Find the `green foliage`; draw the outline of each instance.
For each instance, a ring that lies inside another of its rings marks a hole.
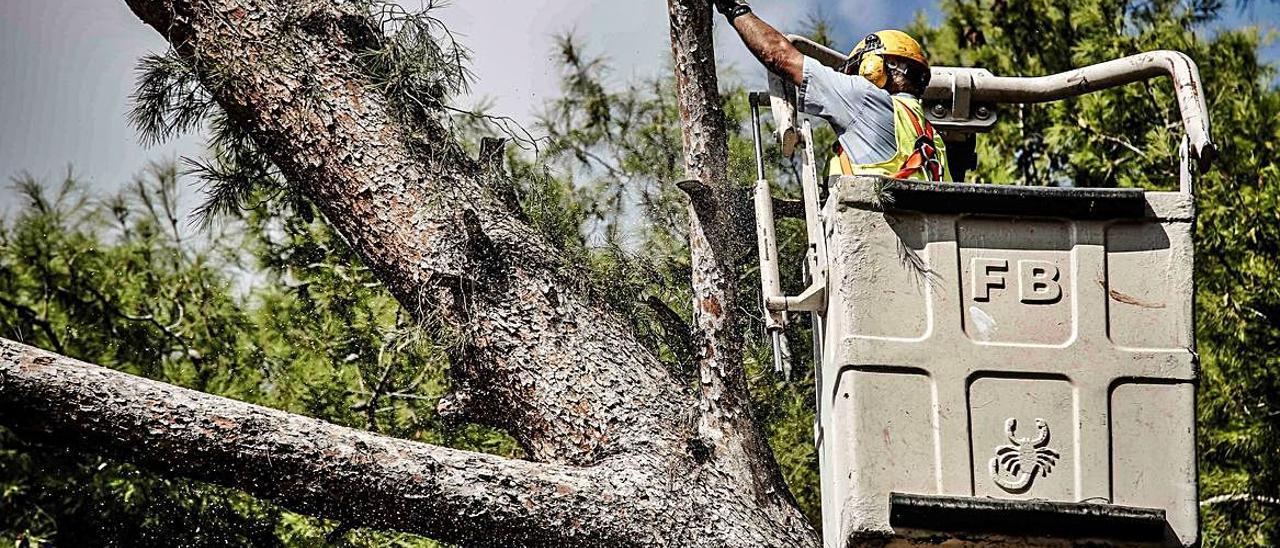
[[[133,105],[129,113],[129,119],[145,144],[157,144],[196,129],[217,107],[212,98],[202,86],[190,65],[173,50],[162,54],[145,55],[139,62],[137,68],[138,76],[135,91],[131,97]]]
[[[605,59],[586,54],[580,41],[569,35],[557,37],[557,50],[561,67],[561,96],[551,101],[539,119],[535,130],[548,136],[549,144],[543,154],[565,173],[584,196],[593,230],[602,232],[615,239],[629,237],[622,230],[635,224],[637,214],[646,220],[639,231],[644,233],[651,224],[660,234],[684,234],[683,194],[672,184],[682,178],[683,162],[678,111],[674,95],[666,78],[632,83],[619,90],[609,90],[608,65]]]
[[[442,22],[430,14],[441,4],[436,0],[429,0],[419,9],[410,12],[398,3],[385,0],[363,0],[371,16],[366,22],[377,27],[367,34],[370,38],[360,55],[369,78],[376,83],[377,88],[404,110],[421,110],[421,114],[433,114],[443,106],[446,100],[458,93],[467,91],[471,75],[466,66],[470,54],[455,39]]]
[[[923,37],[934,63],[984,67],[999,75],[1019,76],[1045,75],[1155,49],[1184,51],[1199,63],[1209,98],[1222,106],[1226,94],[1213,93],[1221,77],[1264,91],[1255,46],[1237,47],[1235,52],[1214,51],[1247,31],[1228,32],[1208,42],[1201,35],[1206,22],[1216,19],[1221,4],[1201,1],[1189,5],[1173,0],[1139,3],[1104,0],[1060,2],[1041,1],[972,0],[942,2],[947,17],[939,27],[931,28],[920,18],[911,30]],[[979,167],[970,177],[972,181],[1042,185],[1169,187],[1177,181],[1175,157],[1181,133],[1169,129],[1178,127],[1179,117],[1171,87],[1167,81],[1153,81],[1070,100],[1038,105],[1001,107],[998,128],[979,141]],[[1234,62],[1243,61],[1254,66],[1240,74],[1220,74],[1224,53]],[[1215,115],[1215,125],[1220,132],[1225,127]]]

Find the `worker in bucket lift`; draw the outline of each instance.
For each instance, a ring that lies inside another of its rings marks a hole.
[[[932,74],[920,44],[906,33],[896,30],[884,30],[869,35],[858,43],[843,66],[836,70],[804,55],[781,33],[752,13],[751,8],[740,0],[713,0],[716,9],[727,18],[747,47],[767,69],[797,86],[799,106],[804,112],[826,119],[838,135],[829,175],[882,175],[902,179],[951,181],[943,140],[924,116],[920,100]]]

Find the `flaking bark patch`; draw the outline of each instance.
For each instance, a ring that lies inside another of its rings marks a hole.
[[[723,316],[723,310],[720,305],[719,300],[712,296],[702,298],[701,305],[701,310],[710,315],[716,317]]]

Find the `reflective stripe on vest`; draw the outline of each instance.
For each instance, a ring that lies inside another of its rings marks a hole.
[[[837,153],[829,165],[829,175],[873,174],[903,179],[919,179],[937,181],[951,179],[946,161],[945,146],[941,138],[923,116],[919,101],[913,98],[893,97],[897,150],[893,156],[886,160],[870,164],[853,164],[837,140]]]

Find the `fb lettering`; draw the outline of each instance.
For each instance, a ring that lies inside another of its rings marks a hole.
[[[1062,293],[1059,268],[1052,262],[1040,260],[1025,259],[1017,261],[1017,271],[1018,295],[1021,302],[1029,304],[1050,304],[1060,301]],[[972,294],[975,301],[990,301],[994,292],[1007,289],[1007,278],[1011,275],[1009,261],[1005,259],[974,257],[971,262]]]

